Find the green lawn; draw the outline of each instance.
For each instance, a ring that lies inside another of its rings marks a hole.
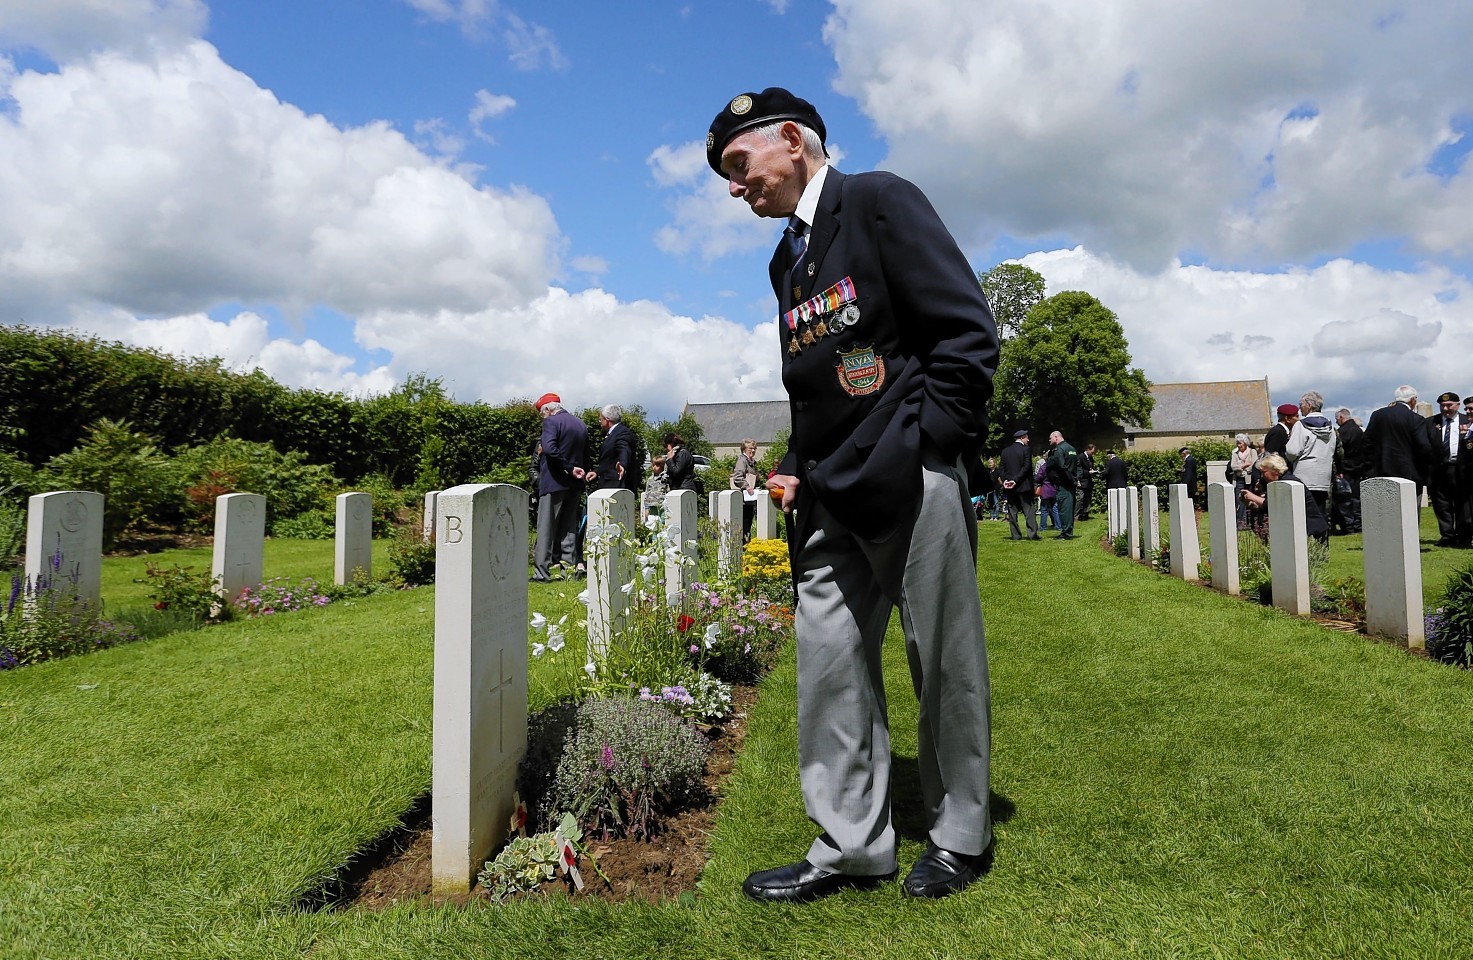
[[[426,587],[260,621],[235,623],[0,675],[0,732],[8,749],[0,771],[0,957],[306,957],[321,958],[548,957],[1465,957],[1473,952],[1473,772],[1468,704],[1473,675],[1162,576],[1097,548],[1098,519],[1074,542],[1005,542],[1005,524],[983,523],[979,573],[992,663],[998,855],[993,873],[962,896],[937,903],[907,902],[895,886],[794,908],[746,903],[737,889],[747,871],[800,857],[812,836],[797,789],[792,655],[767,680],[716,828],[701,894],[691,905],[642,906],[552,901],[464,910],[401,906],[382,914],[294,911],[290,905],[397,817],[428,786],[433,592]],[[899,773],[896,801],[904,867],[923,849],[915,800],[913,707],[898,633],[886,649]],[[533,588],[533,610],[575,610],[577,584]],[[532,667],[544,679],[558,668],[544,659]]]

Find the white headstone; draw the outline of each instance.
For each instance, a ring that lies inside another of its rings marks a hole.
[[[723,491],[717,490],[710,490],[707,495],[708,497],[708,511],[707,516],[714,520],[717,515],[717,496]]]
[[[742,540],[742,500],[740,491],[724,490],[716,494],[717,564],[719,574],[728,579],[735,579],[741,574]]]
[[[212,570],[212,576],[217,578],[216,591],[225,601],[234,601],[244,589],[257,587],[262,583],[266,510],[266,498],[261,495],[246,493],[232,493],[217,497]]]
[[[1303,485],[1295,481],[1278,480],[1268,484],[1268,497],[1272,594],[1274,606],[1296,615],[1306,615],[1310,612],[1307,535]]]
[[[1206,478],[1208,483],[1219,482],[1223,482],[1227,475],[1226,471],[1229,466],[1229,461],[1209,460],[1206,465]]]
[[[1211,578],[1213,586],[1231,595],[1240,594],[1238,541],[1233,483],[1213,481],[1208,483],[1208,497]]]
[[[678,605],[695,580],[697,555],[697,525],[698,503],[696,494],[688,489],[668,492],[664,500],[666,546],[665,551],[666,574],[665,579],[667,602],[673,606]]]
[[[1131,486],[1124,489],[1125,520],[1124,527],[1128,545],[1128,556],[1133,560],[1141,560],[1141,519],[1140,504],[1135,487]]]
[[[1201,560],[1200,541],[1196,514],[1189,487],[1185,484],[1173,484],[1169,487],[1170,557],[1170,573],[1190,582],[1198,580]]]
[[[777,521],[778,507],[765,488],[759,488],[756,504],[756,513],[753,534],[753,539],[777,539]]]
[[[441,492],[436,555],[434,674],[432,749],[432,888],[438,892],[466,892],[493,848],[507,836],[518,767],[527,745],[528,591],[525,560],[528,540],[528,494],[513,485],[462,485]]]
[[[1161,553],[1160,519],[1160,502],[1159,491],[1156,485],[1145,485],[1142,489],[1142,501],[1141,508],[1144,539],[1141,549],[1146,558],[1155,558]]]
[[[371,494],[360,492],[339,494],[336,500],[336,516],[334,576],[336,585],[344,585],[352,582],[355,570],[362,569],[364,577],[372,578],[372,539],[373,507]]]
[[[48,580],[53,583],[53,589],[69,589],[68,583],[74,582],[77,600],[96,608],[100,605],[100,576],[102,548],[104,497],[99,493],[83,491],[58,491],[29,497],[25,565],[25,575],[33,585]]]
[[[1361,488],[1361,511],[1364,536],[1364,565],[1366,600],[1366,628],[1368,633],[1407,639],[1410,649],[1425,649],[1423,590],[1415,483],[1400,478],[1375,478],[1362,481]]]
[[[1124,531],[1124,524],[1123,511],[1124,503],[1122,495],[1125,491],[1120,488],[1108,488],[1107,493],[1107,525],[1108,537],[1112,541]]]
[[[626,489],[605,489],[589,494],[585,555],[588,571],[588,639],[590,656],[600,658],[604,656],[613,637],[623,630],[629,601],[629,591],[624,588],[634,581],[634,552],[625,542],[634,529],[637,515],[637,502],[633,492]]]
[[[424,497],[423,524],[423,539],[425,544],[434,544],[435,540],[437,501],[440,491],[428,491]]]

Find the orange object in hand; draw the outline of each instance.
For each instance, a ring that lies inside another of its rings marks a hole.
[[[784,488],[780,486],[770,486],[768,491],[774,503],[781,505],[784,494]]]

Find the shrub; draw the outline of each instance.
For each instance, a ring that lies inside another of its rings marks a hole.
[[[395,528],[388,549],[390,573],[390,581],[401,586],[411,587],[433,583],[435,579],[436,559],[436,549],[434,543],[424,539],[422,519],[419,523],[412,522]]]
[[[1312,608],[1317,612],[1327,613],[1351,620],[1364,620],[1366,609],[1366,594],[1364,581],[1352,574],[1325,582],[1321,595],[1312,598]]]
[[[1450,574],[1434,614],[1426,619],[1426,646],[1429,657],[1442,662],[1467,667],[1473,662],[1473,565]]]
[[[554,778],[550,808],[572,811],[579,821],[606,838],[620,836],[648,839],[658,830],[660,817],[676,810],[693,798],[700,789],[708,745],[692,725],[657,705],[631,698],[592,699],[579,705]]]
[[[316,509],[329,509],[328,492],[337,485],[328,467],[307,463],[304,455],[297,452],[283,454],[270,444],[230,438],[219,438],[206,444],[185,450],[176,457],[182,475],[188,502],[188,518],[197,526],[210,528],[214,523],[216,497],[225,493],[242,492],[259,494],[267,498],[268,518],[273,523]]]
[[[550,831],[528,836],[515,837],[493,860],[486,863],[476,879],[493,902],[499,903],[514,895],[537,892],[544,883],[552,880],[561,864],[562,847],[561,840],[565,839],[576,847],[583,835],[572,815],[564,814],[556,831]]]
[[[331,599],[319,589],[315,579],[306,576],[295,582],[289,577],[277,577],[266,581],[257,588],[243,590],[233,602],[238,609],[250,618],[295,611],[314,606],[326,606]]]
[[[128,423],[102,419],[89,428],[84,442],[69,452],[53,458],[47,466],[61,488],[92,491],[104,495],[103,537],[105,544],[114,545],[126,529],[142,521],[159,521],[169,514],[177,515],[179,483],[178,468],[156,448],[151,437],[133,431]]]
[[[50,558],[49,569],[33,579],[18,572],[12,574],[9,594],[0,612],[0,670],[93,651],[138,639],[131,627],[101,619],[96,609],[77,596],[79,571],[75,565],[68,566],[59,551]]]
[[[663,685],[656,689],[644,687],[639,690],[639,699],[666,707],[678,715],[698,721],[718,721],[730,715],[732,706],[731,685],[703,672],[697,672],[669,685]]]
[[[16,564],[23,547],[26,527],[26,510],[16,496],[13,488],[0,486],[0,570],[8,569]]]
[[[687,637],[687,649],[695,660],[697,668],[729,682],[748,682],[757,680],[770,669],[782,647],[793,634],[793,616],[790,608],[759,597],[742,596],[719,586],[695,583],[687,597],[687,621],[678,619],[675,627]]]
[[[175,564],[165,570],[149,561],[146,566],[145,578],[134,582],[145,582],[151,585],[150,598],[154,600],[154,609],[161,611],[168,610],[182,617],[201,623],[223,620],[230,618],[231,608],[223,604],[215,591],[220,579],[204,572],[192,573],[192,568]]]
[[[793,597],[793,586],[788,546],[785,541],[754,539],[745,545],[742,561],[744,587],[750,592],[778,603],[791,602]]]
[[[335,512],[326,508],[316,508],[292,517],[277,518],[271,525],[271,535],[278,538],[312,540],[330,540],[335,538]]]

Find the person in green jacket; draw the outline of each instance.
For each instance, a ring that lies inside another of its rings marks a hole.
[[[1057,489],[1056,502],[1062,530],[1053,538],[1068,540],[1074,539],[1075,502],[1074,497],[1076,487],[1078,452],[1064,438],[1060,431],[1051,432],[1049,439],[1051,447],[1045,466],[1046,475]]]

